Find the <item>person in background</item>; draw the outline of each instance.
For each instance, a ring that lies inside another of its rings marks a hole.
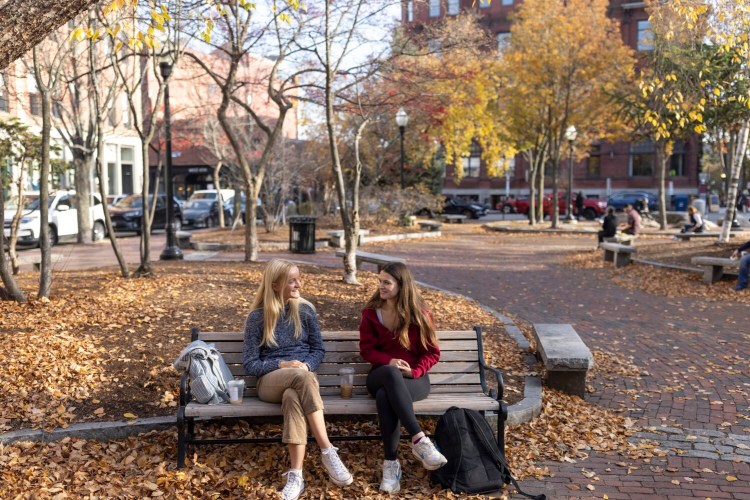
[[[689,206],[687,211],[689,220],[689,223],[682,228],[681,233],[691,232],[698,233],[702,233],[704,230],[704,224],[701,215],[696,207],[691,205]]]
[[[577,219],[581,220],[580,219],[583,213],[584,199],[583,192],[579,191],[576,196],[575,201],[576,213]]]
[[[323,404],[315,371],[323,360],[324,350],[317,314],[312,304],[300,297],[301,279],[299,269],[292,262],[276,259],[267,264],[246,322],[243,353],[243,365],[248,374],[258,377],[257,385],[258,397],[262,401],[281,404],[284,424],[282,442],[287,443],[291,464],[281,496],[285,500],[295,500],[305,491],[302,470],[307,442],[308,426],[321,450],[321,460],[332,482],[341,487],[353,483],[353,477],[342,462],[328,438],[323,413]]]
[[[602,222],[602,229],[598,233],[598,243],[601,244],[605,238],[615,236],[617,229],[617,220],[614,212],[615,212],[613,207],[607,207],[607,214],[603,217]]]
[[[735,291],[747,290],[750,276],[750,239],[733,252],[730,258],[735,259],[740,258],[738,280]]]
[[[623,233],[635,236],[639,235],[641,230],[641,219],[640,215],[637,210],[634,209],[632,205],[628,204],[624,206],[624,211],[627,216],[627,222],[622,225],[622,231]]]
[[[413,402],[427,398],[430,392],[429,370],[439,361],[440,352],[432,317],[425,305],[408,268],[403,263],[393,263],[385,266],[379,274],[379,286],[366,305],[362,313],[360,328],[360,354],[373,366],[366,379],[367,391],[375,397],[382,440],[384,447],[384,457],[380,490],[393,494],[400,490],[401,467],[397,455],[400,436],[400,426],[404,426],[410,438],[412,452],[422,463],[427,470],[435,470],[446,464],[447,460],[436,448],[420,427],[413,408]]]

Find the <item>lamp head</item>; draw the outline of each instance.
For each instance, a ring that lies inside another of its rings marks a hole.
[[[565,134],[565,138],[571,143],[575,141],[577,136],[577,131],[575,127],[576,126],[571,125],[566,129]]]
[[[173,64],[172,60],[169,54],[165,53],[160,56],[159,61],[160,72],[163,79],[168,79],[172,72]]]
[[[408,116],[406,112],[403,107],[401,107],[396,114],[396,121],[398,126],[401,127],[406,127],[406,126],[408,122]]]

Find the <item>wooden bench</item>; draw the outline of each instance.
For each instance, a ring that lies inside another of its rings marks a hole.
[[[703,232],[699,233],[691,232],[686,232],[684,233],[679,233],[673,236],[680,240],[688,241],[692,238],[720,238],[720,232]],[[730,232],[730,238],[736,236]]]
[[[331,246],[336,247],[343,247],[345,243],[344,238],[344,229],[340,230],[336,230],[328,231],[327,233],[329,236]],[[363,236],[369,235],[370,231],[366,229],[360,229],[358,233],[359,237],[358,244],[361,244]]]
[[[497,414],[497,439],[500,449],[504,450],[504,427],[508,409],[502,400],[504,388],[501,371],[484,363],[481,328],[467,331],[437,331],[441,353],[440,361],[430,370],[431,392],[428,398],[414,403],[415,412],[419,415],[441,415],[452,406],[475,409],[486,416]],[[192,331],[192,339],[213,343],[222,354],[235,377],[245,379],[246,385],[242,404],[206,405],[191,401],[188,376],[184,373],[181,380],[179,406],[177,414],[178,446],[177,466],[183,468],[188,445],[258,442],[278,442],[282,436],[274,437],[224,439],[199,439],[196,434],[196,425],[206,419],[224,419],[241,418],[249,421],[253,418],[281,417],[281,405],[263,402],[257,398],[256,378],[248,375],[242,366],[244,332],[200,332],[195,327]],[[371,366],[359,356],[359,331],[322,332],[326,356],[317,371],[326,416],[377,416],[375,399],[366,392],[365,381]],[[341,399],[339,385],[339,368],[350,367],[355,369],[353,396],[349,399]],[[330,440],[380,439],[380,435],[364,436],[334,436]],[[495,388],[489,388],[487,382],[488,372],[494,375]]]
[[[448,223],[463,223],[463,221],[467,218],[465,215],[455,214],[442,214],[441,217],[442,221]]]
[[[614,263],[615,268],[623,267],[631,262],[631,254],[636,252],[636,248],[632,246],[628,245],[613,243],[605,243],[600,244],[600,248],[604,250],[604,259],[605,261]]]
[[[390,256],[361,251],[355,251],[355,260],[357,269],[361,269],[362,263],[367,262],[372,263],[377,265],[378,273],[380,272],[385,265],[398,262],[406,264],[406,259],[404,258]],[[335,256],[344,258],[346,254],[346,250],[336,250]]]
[[[702,267],[704,272],[703,282],[707,284],[711,284],[719,280],[723,277],[725,268],[738,268],[740,260],[736,259],[714,257],[698,256],[691,259],[692,264]]]
[[[587,371],[592,368],[594,363],[592,354],[570,324],[533,324],[533,330],[537,348],[537,356],[544,364],[546,368],[546,381],[548,386],[583,398],[585,393],[585,382]]]
[[[420,229],[430,231],[437,231],[441,228],[441,223],[436,221],[419,221],[418,223],[420,227]]]
[[[176,236],[179,248],[184,250],[187,249],[192,249],[192,245],[191,241],[192,233],[188,231],[176,231]]]

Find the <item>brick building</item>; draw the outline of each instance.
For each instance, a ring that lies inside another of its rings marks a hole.
[[[657,191],[658,177],[654,145],[650,142],[636,143],[621,142],[592,144],[587,158],[573,164],[573,189],[592,197],[604,197],[615,191],[634,190]],[[529,190],[527,168],[521,154],[511,161],[512,168],[507,177],[489,177],[479,148],[475,147],[463,161],[465,175],[459,185],[454,182],[452,165],[446,166],[442,192],[494,206],[508,194],[527,195]],[[495,36],[499,49],[509,42],[511,23],[507,17],[523,0],[429,0],[423,1],[403,0],[402,5],[402,21],[406,26],[415,27],[458,14],[465,10],[473,10],[480,15],[482,24]],[[676,143],[668,169],[667,194],[697,194],[699,181],[701,142],[699,136],[693,136],[688,141]],[[638,52],[650,50],[650,26],[644,2],[610,0],[608,16],[620,22],[623,41]],[[567,161],[563,161],[560,172],[566,184]],[[562,157],[567,159],[567,150]]]

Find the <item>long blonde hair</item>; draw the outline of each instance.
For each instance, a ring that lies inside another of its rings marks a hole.
[[[283,315],[285,306],[283,295],[289,273],[295,265],[289,261],[278,259],[273,259],[266,266],[252,305],[251,310],[261,309],[263,311],[264,325],[261,346],[276,347],[275,328],[279,320]],[[314,311],[314,306],[306,300],[301,298],[290,298],[287,302],[289,306],[289,314],[285,321],[293,323],[294,327],[294,335],[297,340],[300,336],[302,327],[299,309],[301,304],[308,304]],[[276,284],[278,290],[273,289]]]
[[[438,342],[433,322],[427,311],[427,309],[410,271],[404,263],[390,263],[383,267],[382,271],[393,277],[399,286],[398,296],[396,302],[396,312],[399,323],[397,327],[399,342],[401,346],[407,349],[411,349],[408,333],[409,327],[412,323],[418,326],[420,343],[424,349],[428,349],[428,345],[437,346]],[[380,293],[377,289],[367,303],[365,308],[374,309],[381,308],[385,301],[380,298]]]

